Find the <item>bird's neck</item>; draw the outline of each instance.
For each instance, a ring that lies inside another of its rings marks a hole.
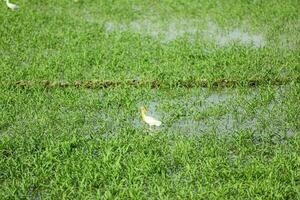
[[[145,111],[141,111],[142,120],[143,119],[145,118]]]

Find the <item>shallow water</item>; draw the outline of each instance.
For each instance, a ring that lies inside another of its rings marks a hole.
[[[229,26],[226,30],[219,27],[215,22],[209,21],[208,22],[190,19],[176,19],[170,20],[166,23],[158,22],[157,20],[143,19],[126,23],[120,22],[107,21],[104,24],[106,34],[109,34],[113,32],[128,32],[128,31],[139,34],[143,36],[149,36],[155,39],[159,39],[161,43],[167,43],[183,37],[187,38],[191,42],[197,42],[197,37],[205,40],[208,42],[214,42],[220,46],[227,46],[233,43],[238,43],[242,45],[250,46],[258,48],[266,45],[266,41],[262,33],[251,33],[238,28],[232,29]],[[203,28],[203,24],[207,24],[207,28]]]
[[[284,97],[285,89],[281,88],[276,89],[275,99],[261,105],[261,100],[263,91],[259,91],[254,88],[247,92],[247,94],[239,94],[239,91],[235,90],[210,91],[209,89],[202,89],[199,91],[190,91],[194,94],[184,98],[175,98],[170,101],[162,99],[161,104],[169,103],[176,109],[183,109],[183,115],[174,119],[173,115],[177,115],[174,110],[164,111],[158,100],[149,103],[149,110],[148,114],[162,120],[163,124],[157,130],[165,131],[169,133],[195,135],[209,132],[213,132],[221,134],[229,134],[240,131],[252,131],[257,133],[272,134],[285,134],[289,136],[293,135],[296,131],[295,127],[290,127],[287,123],[287,108],[282,102],[282,98]],[[134,125],[137,129],[147,125],[141,121],[140,116],[139,116],[134,119]],[[200,114],[200,117],[195,117],[199,115]],[[202,116],[201,114],[206,113]]]

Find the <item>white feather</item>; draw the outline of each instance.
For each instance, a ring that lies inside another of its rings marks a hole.
[[[152,117],[145,115],[144,117],[144,121],[150,125],[151,126],[160,126],[161,125],[161,121],[157,120]]]
[[[140,109],[142,117],[142,119],[150,126],[150,130],[152,126],[159,126],[163,123],[162,122],[150,116],[148,116],[145,114],[147,110],[143,105]]]

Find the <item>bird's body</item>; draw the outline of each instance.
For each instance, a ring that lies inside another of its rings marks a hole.
[[[161,121],[158,120],[150,116],[148,116],[145,114],[147,110],[146,109],[145,107],[141,107],[140,110],[141,108],[141,113],[143,121],[144,121],[150,126],[150,130],[152,126],[157,126],[157,127],[161,125]]]
[[[6,0],[6,3],[7,7],[13,10],[17,10],[19,7],[15,4],[9,2],[9,0]]]

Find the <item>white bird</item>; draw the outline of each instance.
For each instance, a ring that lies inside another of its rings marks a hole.
[[[147,110],[143,105],[140,109],[143,121],[144,121],[150,126],[150,130],[152,126],[157,126],[157,127],[161,125],[162,123],[162,122],[150,116],[148,116],[145,114]]]
[[[13,10],[16,10],[20,7],[15,4],[9,2],[9,0],[5,0],[6,2],[7,7]]]

